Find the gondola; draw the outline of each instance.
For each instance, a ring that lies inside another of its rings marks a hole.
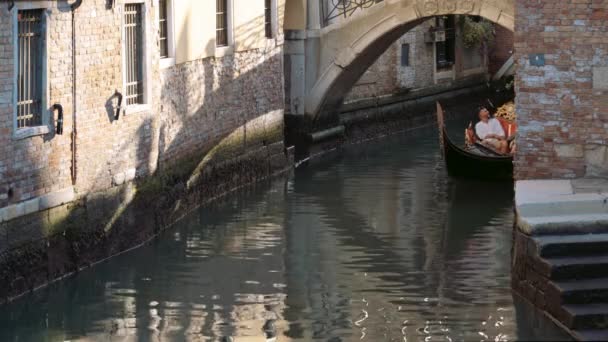
[[[502,155],[482,145],[478,144],[471,150],[467,150],[458,146],[451,141],[447,133],[444,120],[444,113],[441,105],[437,102],[437,118],[439,130],[440,145],[442,150],[449,176],[474,179],[495,180],[513,180],[513,156]]]

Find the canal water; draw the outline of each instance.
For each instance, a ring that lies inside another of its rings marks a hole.
[[[435,129],[424,129],[354,146],[297,169],[294,175],[251,187],[191,214],[150,244],[110,260],[10,304],[0,309],[0,341],[377,341],[502,341],[553,338],[560,336],[526,306],[515,300],[510,288],[510,257],[513,217],[513,183],[489,183],[448,179],[440,157]]]

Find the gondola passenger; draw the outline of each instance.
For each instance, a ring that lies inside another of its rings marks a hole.
[[[477,136],[481,139],[482,143],[495,149],[501,153],[507,154],[509,150],[508,142],[501,124],[496,118],[490,118],[490,114],[488,110],[482,107],[479,111],[479,117],[480,121],[476,124],[475,129]]]

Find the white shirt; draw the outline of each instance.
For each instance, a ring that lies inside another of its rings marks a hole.
[[[504,131],[500,123],[497,119],[492,118],[486,123],[482,121],[478,122],[475,128],[477,136],[483,140],[489,135],[493,134],[500,137],[505,137]]]

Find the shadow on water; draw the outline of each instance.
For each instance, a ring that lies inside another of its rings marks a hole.
[[[438,150],[436,130],[426,129],[346,148],[333,158],[322,159],[311,166],[296,170],[296,176],[261,184],[195,212],[147,246],[118,257],[69,279],[6,306],[0,314],[0,341],[196,341],[200,340],[271,341],[276,334],[277,341],[317,341],[528,340],[546,337],[562,339],[557,330],[527,307],[514,301],[510,288],[510,255],[513,218],[513,184],[466,181],[447,178]]]

